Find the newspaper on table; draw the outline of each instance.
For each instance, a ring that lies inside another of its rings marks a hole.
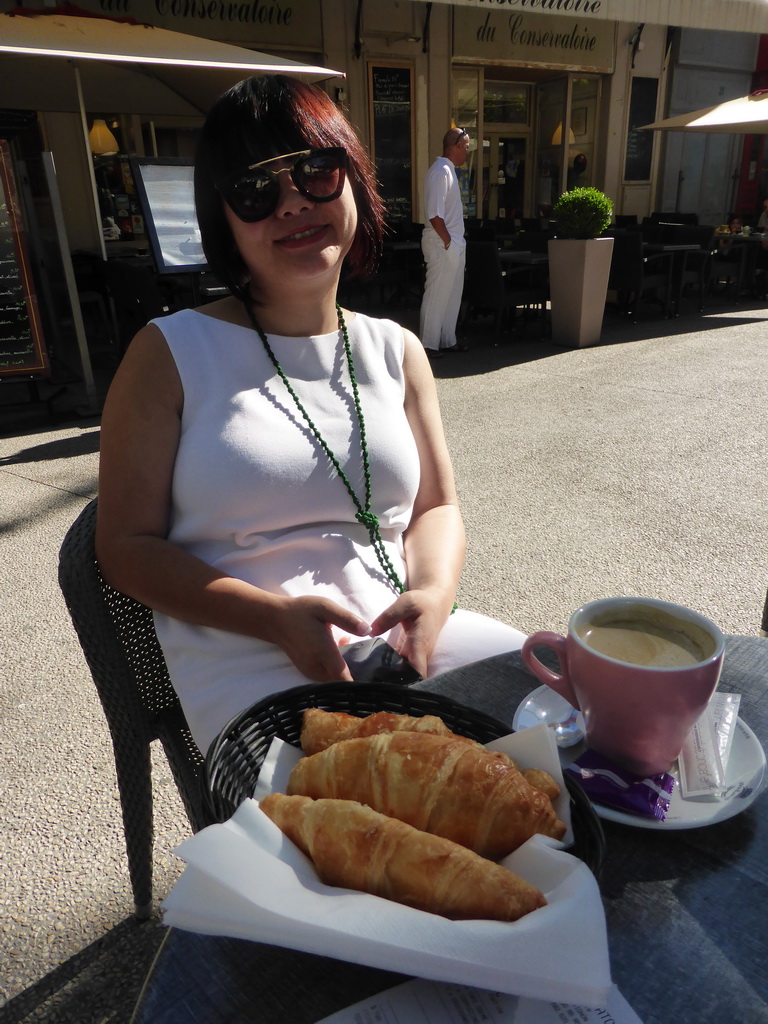
[[[463,986],[418,980],[402,984],[324,1018],[318,1024],[434,1024],[542,1024],[643,1024],[615,986],[611,989],[605,1008],[591,1008],[569,1004],[543,1001]]]

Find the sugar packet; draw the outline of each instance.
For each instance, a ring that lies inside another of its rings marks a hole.
[[[726,789],[726,773],[741,697],[737,694],[716,692],[705,711],[690,731],[678,760],[678,771],[682,797],[687,798],[698,798],[723,799]]]

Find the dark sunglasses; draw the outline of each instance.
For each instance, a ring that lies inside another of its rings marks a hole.
[[[347,165],[347,153],[343,147],[307,149],[277,156],[251,165],[243,171],[236,172],[216,182],[216,187],[237,217],[243,222],[252,223],[266,218],[272,214],[278,205],[280,190],[278,175],[287,170],[296,188],[302,196],[314,202],[322,203],[336,200],[343,190]],[[268,165],[280,162],[286,165],[273,170]]]

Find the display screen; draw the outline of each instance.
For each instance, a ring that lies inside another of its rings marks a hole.
[[[179,159],[138,157],[131,161],[135,185],[144,213],[146,229],[158,274],[205,271],[207,267],[195,211],[192,162]]]

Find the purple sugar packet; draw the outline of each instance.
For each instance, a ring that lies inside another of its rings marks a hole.
[[[564,769],[576,779],[590,800],[626,813],[664,820],[670,804],[670,797],[675,785],[675,778],[666,772],[643,778],[626,771],[593,750],[588,750]]]

